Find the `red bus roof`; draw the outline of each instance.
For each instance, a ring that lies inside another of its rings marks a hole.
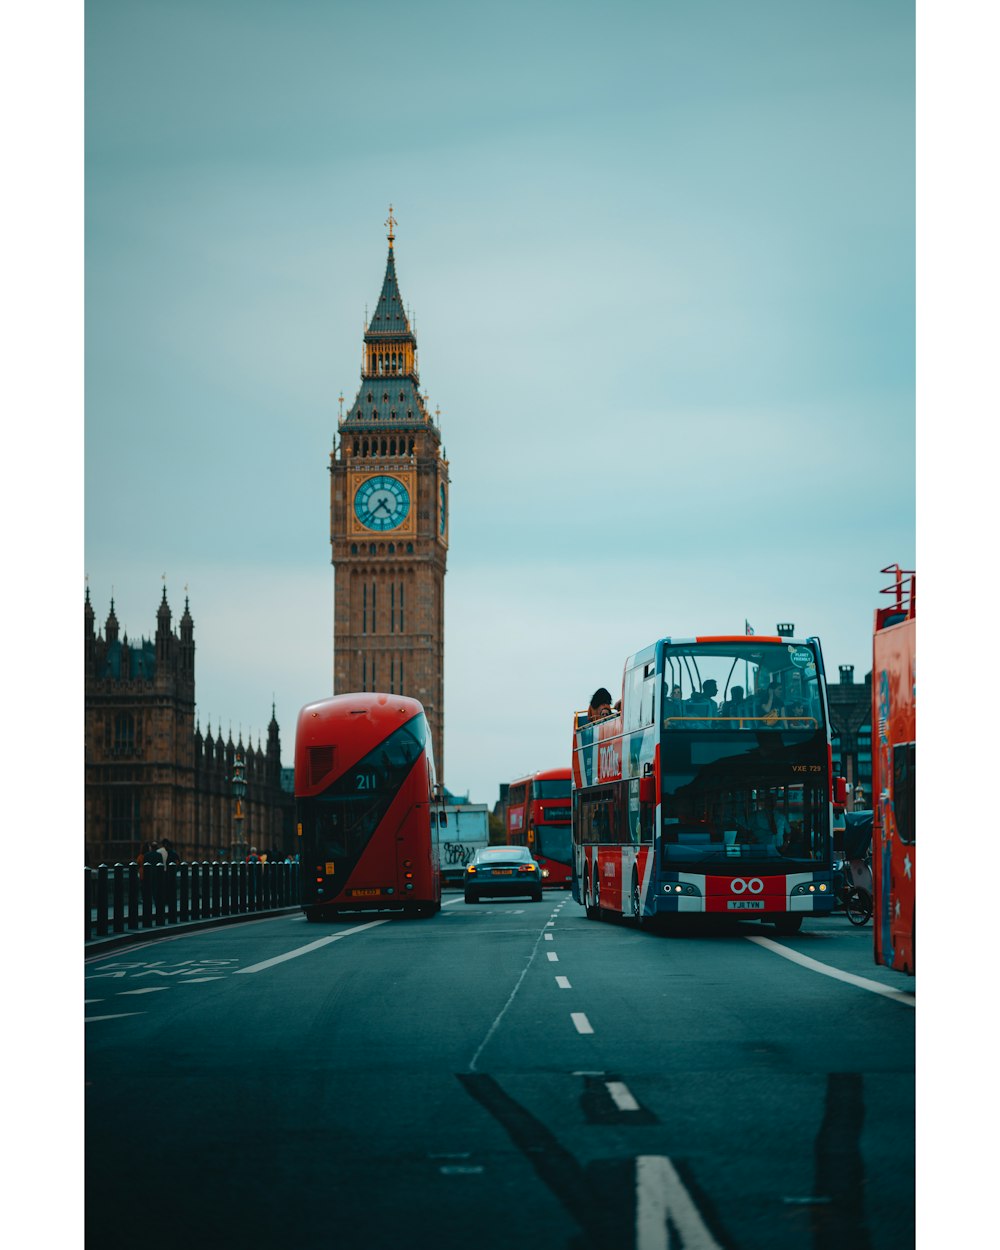
[[[523,784],[536,780],[563,780],[571,778],[571,768],[568,766],[538,770],[533,773],[518,777],[509,783],[510,787]]]
[[[424,712],[421,702],[409,697],[373,692],[343,694],[305,705],[300,711],[296,729],[294,774],[296,795],[316,793],[366,755],[398,728]]]

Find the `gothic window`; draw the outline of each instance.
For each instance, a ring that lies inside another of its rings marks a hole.
[[[358,553],[358,545],[355,543],[351,543],[351,555],[355,557]]]
[[[367,634],[368,630],[367,626],[368,616],[368,591],[367,582],[363,587],[363,609],[362,632],[363,634]]]
[[[367,401],[370,405],[373,401],[373,397],[370,391],[367,395]]]
[[[404,585],[401,581],[399,585],[399,631],[404,633],[404,617],[403,613],[404,605]]]
[[[121,789],[116,787],[110,791],[108,816],[109,830],[109,840],[117,842],[131,842],[140,841],[140,811],[139,792],[129,789]]]
[[[369,554],[373,556],[377,553],[377,545],[373,542],[369,544]]]
[[[412,542],[407,542],[407,554],[413,554],[414,550]]]
[[[116,714],[115,721],[114,754],[121,754],[131,753],[134,747],[135,733],[134,715],[127,713]]]
[[[388,402],[389,398],[389,396],[388,392],[384,392],[382,396],[382,401],[384,402]]]
[[[395,543],[389,542],[388,548],[389,554],[395,554],[396,549],[395,547]]]
[[[404,401],[405,395],[403,391],[399,391],[399,400],[401,403]]]

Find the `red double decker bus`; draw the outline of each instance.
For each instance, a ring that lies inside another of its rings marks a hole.
[[[538,771],[511,783],[508,789],[506,813],[506,830],[508,844],[528,847],[541,868],[544,886],[570,888],[572,863],[571,806],[571,769],[565,767]]]
[[[873,825],[872,838],[874,962],[911,974],[915,974],[915,679],[916,618],[915,573],[892,564],[881,571],[894,576],[894,582],[880,592],[892,597],[892,603],[875,611],[873,638],[872,706],[873,746]]]
[[[299,715],[296,732],[294,782],[302,880],[302,907],[309,921],[362,910],[397,910],[412,916],[430,916],[441,909],[441,887],[436,845],[432,837],[432,822],[436,816],[435,783],[431,738],[422,704],[412,698],[378,693],[352,693],[305,705]]]
[[[769,921],[783,934],[796,933],[807,915],[828,914],[835,903],[832,878],[832,763],[826,683],[819,641],[742,635],[733,637],[664,638],[629,658],[625,665],[620,711],[594,723],[582,712],[575,717],[573,759],[573,895],[593,919],[611,913],[633,918],[639,925],[679,915],[710,914]]]

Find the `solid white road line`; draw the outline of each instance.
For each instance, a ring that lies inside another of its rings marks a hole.
[[[636,1250],[669,1250],[671,1243],[667,1227],[668,1214],[685,1250],[722,1250],[705,1225],[698,1210],[669,1159],[664,1156],[638,1156],[636,1160]]]
[[[571,985],[569,979],[564,976],[556,976],[555,979],[558,986],[563,989],[570,989]]]
[[[582,1034],[594,1034],[594,1029],[590,1024],[585,1014],[580,1012],[571,1013],[571,1018],[578,1032]]]
[[[898,1001],[915,1008],[915,995],[841,970],[820,962],[768,938],[754,936],[746,939],[808,969],[869,991]]]
[[[100,1016],[85,1017],[85,1023],[89,1023],[128,1017],[140,1014],[146,1014],[143,1012],[127,1012]]]
[[[612,1081],[604,1083],[612,1099],[621,1111],[638,1111],[640,1106],[624,1083]]]
[[[286,953],[245,968],[237,969],[235,974],[246,974],[259,972],[281,963],[311,952],[334,942],[383,924],[389,923],[387,918],[366,923],[355,928],[326,937]]]

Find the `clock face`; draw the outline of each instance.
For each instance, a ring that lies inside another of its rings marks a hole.
[[[410,510],[410,496],[404,484],[396,478],[388,475],[380,475],[365,480],[357,490],[354,501],[355,514],[360,522],[369,529],[380,531],[393,530],[403,523]]]

